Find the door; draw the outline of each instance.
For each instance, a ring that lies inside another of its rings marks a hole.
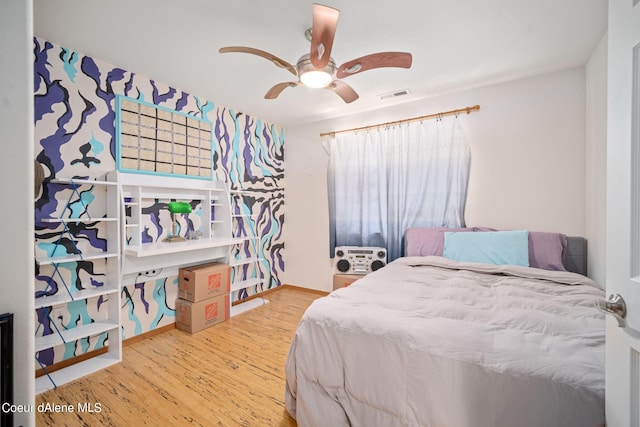
[[[621,328],[613,316],[607,316],[606,387],[606,414],[608,427],[640,427],[640,9],[639,0],[609,0],[608,59],[607,158],[607,243],[606,286],[608,295],[619,294],[626,302],[627,313]]]

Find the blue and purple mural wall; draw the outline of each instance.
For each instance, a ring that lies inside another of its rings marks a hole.
[[[264,289],[280,286],[284,266],[283,228],[284,224],[284,131],[278,126],[216,104],[134,73],[36,37],[34,45],[35,159],[44,166],[46,179],[78,177],[98,179],[116,168],[115,101],[117,95],[122,95],[210,121],[213,129],[213,179],[227,182],[230,187],[250,190],[238,206],[236,213],[251,214],[251,226],[258,237]],[[146,277],[134,284],[123,287],[121,294],[122,333],[124,340],[175,322],[175,300],[177,296],[177,277],[154,279]],[[43,218],[58,217],[67,205],[76,215],[87,209],[105,210],[104,190],[93,187],[76,194],[69,194],[69,187],[46,184],[35,204],[36,250],[51,254],[60,233],[60,224],[42,222]],[[105,261],[79,261],[65,264],[58,271],[36,266],[36,296],[65,291],[56,284],[62,277],[68,283],[98,283],[105,278]],[[104,317],[101,308],[104,301],[98,298],[68,304],[58,326],[65,327],[92,322]],[[103,250],[107,244],[104,224],[88,222],[70,224],[78,250]],[[39,359],[46,366],[101,347],[105,344],[106,336],[73,343],[40,352]],[[38,310],[36,328],[38,336],[53,333],[54,326],[44,307]],[[231,295],[234,300],[256,294],[259,288],[254,287],[239,295]]]

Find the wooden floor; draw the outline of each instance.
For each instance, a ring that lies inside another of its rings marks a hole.
[[[193,335],[174,329],[124,347],[122,363],[37,396],[36,403],[71,405],[75,407],[80,403],[99,404],[101,411],[92,413],[37,413],[37,426],[178,426],[182,425],[209,426],[296,426],[296,422],[289,416],[284,408],[285,375],[284,366],[290,343],[298,323],[304,311],[319,294],[297,288],[285,287],[268,295],[270,303],[237,316],[227,321]]]

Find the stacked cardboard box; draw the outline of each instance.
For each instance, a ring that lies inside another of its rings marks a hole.
[[[364,277],[364,275],[354,275],[338,274],[334,274],[333,281],[333,291],[343,287],[347,287],[360,278]]]
[[[176,328],[191,333],[197,332],[226,320],[229,318],[230,269],[229,265],[221,263],[209,263],[200,265],[182,268],[179,271],[179,285],[178,298],[176,302]]]

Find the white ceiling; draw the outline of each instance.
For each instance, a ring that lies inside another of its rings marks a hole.
[[[295,126],[342,115],[387,107],[395,103],[413,101],[444,92],[583,65],[605,32],[607,23],[607,0],[329,0],[321,3],[341,10],[332,55],[337,64],[377,51],[407,51],[413,54],[413,66],[410,70],[387,68],[368,71],[345,79],[361,96],[357,101],[347,104],[329,90],[300,87],[286,89],[276,100],[264,100],[263,95],[274,84],[295,79],[291,74],[259,56],[238,53],[218,54],[219,47],[239,45],[265,50],[295,65],[298,58],[310,48],[303,32],[312,25],[312,0],[33,0],[35,35],[221,105],[286,127]],[[378,95],[407,88],[411,95],[383,101]]]

